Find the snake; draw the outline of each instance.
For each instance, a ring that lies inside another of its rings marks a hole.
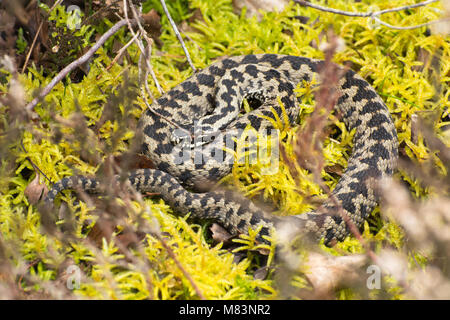
[[[156,193],[177,213],[195,218],[216,222],[233,235],[248,234],[250,228],[259,229],[257,241],[265,242],[274,230],[281,230],[287,226],[296,233],[308,235],[318,241],[322,239],[328,245],[341,241],[351,233],[351,223],[359,229],[380,200],[380,196],[376,184],[393,174],[398,158],[398,140],[395,126],[387,107],[375,90],[367,81],[351,69],[338,66],[343,73],[335,87],[339,97],[334,107],[349,131],[355,130],[352,150],[347,167],[329,196],[317,209],[304,213],[279,216],[267,212],[243,196],[229,189],[221,190],[210,189],[210,185],[230,173],[234,164],[234,155],[225,149],[235,150],[237,139],[249,125],[258,132],[273,128],[273,119],[277,117],[292,124],[299,118],[299,100],[294,91],[298,83],[311,82],[325,66],[325,61],[297,56],[273,54],[251,54],[224,58],[197,72],[155,100],[142,114],[138,121],[137,130],[140,134],[141,153],[155,165],[155,169],[138,169],[126,173],[130,188],[143,194],[147,192]],[[58,193],[67,189],[80,189],[88,193],[98,193],[101,189],[98,179],[79,175],[65,177],[53,185],[45,199],[45,203],[53,203]],[[249,112],[241,112],[244,98],[252,108]]]

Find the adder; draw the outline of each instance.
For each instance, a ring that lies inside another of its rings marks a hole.
[[[287,225],[301,233],[312,235],[316,239],[324,239],[326,244],[343,240],[350,232],[343,213],[359,228],[376,205],[379,197],[373,183],[393,174],[398,156],[398,142],[395,126],[384,102],[368,82],[351,70],[347,70],[336,88],[340,96],[335,106],[349,130],[356,128],[353,140],[353,150],[347,168],[332,192],[333,199],[328,199],[316,210],[302,214],[280,217],[267,213],[248,200],[229,190],[222,191],[194,192],[230,173],[234,160],[233,154],[224,150],[223,146],[234,148],[237,141],[229,137],[237,137],[249,124],[259,132],[272,127],[269,118],[274,118],[274,111],[280,118],[294,123],[298,115],[299,107],[294,91],[299,82],[312,80],[314,75],[324,65],[324,61],[287,55],[264,54],[231,57],[214,63],[181,83],[155,101],[151,107],[142,114],[137,127],[142,133],[142,153],[154,163],[157,169],[140,169],[129,173],[128,179],[131,187],[140,192],[157,192],[177,213],[184,214],[190,213],[193,218],[210,219],[219,223],[232,234],[247,233],[250,227],[255,228],[260,226],[259,241],[266,241],[264,236],[270,234],[271,230]],[[52,203],[59,192],[66,189],[80,188],[89,193],[97,193],[101,189],[98,180],[81,176],[72,176],[55,183],[45,199],[46,203]],[[240,115],[241,104],[245,97],[255,109]],[[281,109],[278,99],[282,102],[286,112]]]

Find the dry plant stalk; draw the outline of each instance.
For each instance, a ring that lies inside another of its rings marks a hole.
[[[316,106],[313,112],[303,128],[297,133],[296,142],[294,147],[294,151],[297,161],[300,166],[313,172],[316,180],[321,180],[320,176],[321,172],[324,167],[324,160],[322,154],[322,143],[328,133],[326,127],[328,124],[328,117],[337,102],[339,97],[339,93],[336,89],[340,78],[344,75],[346,70],[340,68],[331,61],[338,45],[338,41],[335,35],[329,34],[330,42],[324,51],[325,55],[325,62],[322,69],[318,71],[321,79],[321,84],[315,97],[316,101]]]
[[[416,25],[410,26],[395,26],[385,22],[378,17],[387,13],[411,9],[425,6],[439,1],[441,0],[429,0],[414,4],[402,6],[400,7],[382,10],[363,12],[353,12],[345,11],[323,6],[302,0],[293,0],[298,4],[316,9],[321,11],[326,12],[353,17],[361,17],[368,18],[372,19],[372,25],[376,26],[375,22],[376,23],[392,29],[399,30],[408,30],[415,29],[434,24],[441,23],[448,23],[449,19],[447,18],[436,20],[431,21]]]

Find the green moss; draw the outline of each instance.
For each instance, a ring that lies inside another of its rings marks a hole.
[[[45,99],[46,104],[35,108],[43,120],[21,135],[26,152],[16,142],[11,146],[16,160],[14,172],[0,184],[0,228],[3,238],[19,251],[12,256],[12,262],[18,269],[36,260],[40,261],[28,270],[27,274],[36,276],[45,282],[52,282],[57,276],[56,265],[68,257],[83,270],[85,277],[75,294],[92,298],[123,299],[198,299],[194,289],[157,238],[148,234],[143,242],[143,251],[132,252],[139,264],[127,262],[118,249],[115,236],[109,241],[103,240],[100,250],[87,244],[83,222],[95,218],[84,204],[77,205],[77,240],[66,245],[42,230],[40,213],[24,197],[24,189],[35,177],[29,158],[53,181],[75,173],[94,174],[109,154],[117,155],[127,150],[134,134],[132,130],[123,128],[120,119],[136,119],[146,107],[141,98],[135,100],[124,98],[122,82],[136,77],[138,50],[134,44],[127,49],[130,58],[106,71],[112,60],[112,40],[91,60],[89,73],[77,84],[69,80],[59,83]],[[412,138],[411,117],[416,114],[435,113],[434,131],[450,146],[450,138],[443,128],[448,125],[450,67],[450,43],[448,38],[438,34],[426,35],[425,28],[405,31],[369,27],[367,19],[340,16],[290,4],[280,13],[263,13],[260,22],[255,18],[246,18],[245,10],[237,14],[233,12],[231,0],[192,0],[187,8],[187,1],[175,1],[168,7],[177,21],[185,20],[198,8],[203,19],[189,22],[190,30],[185,32],[189,39],[186,44],[196,68],[204,68],[219,57],[264,52],[323,58],[323,54],[317,47],[327,40],[322,35],[330,28],[345,41],[346,47],[335,55],[334,60],[339,63],[350,62],[353,69],[370,82],[384,99],[393,117],[398,133],[401,154],[418,163],[429,161],[435,164],[442,175],[448,174],[440,161],[425,144],[422,137]],[[279,297],[279,292],[273,286],[273,280],[253,280],[252,271],[256,263],[254,253],[262,249],[270,251],[269,263],[272,263],[274,248],[255,244],[255,230],[237,240],[242,246],[235,250],[249,250],[247,258],[236,264],[231,253],[221,247],[207,245],[203,225],[189,225],[185,218],[173,216],[170,208],[161,201],[148,199],[145,204],[133,203],[135,212],[129,212],[130,221],[134,214],[142,214],[149,223],[157,225],[164,232],[166,241],[205,297],[213,299],[258,299]],[[275,174],[262,174],[268,165],[243,163],[234,167],[232,174],[223,179],[222,183],[232,184],[250,197],[261,196],[274,206],[276,215],[300,214],[313,208],[304,195],[322,199],[326,196],[308,172],[298,167],[299,176],[293,176],[286,163],[282,160]],[[191,75],[182,50],[167,22],[163,18],[162,48],[155,50],[151,62],[160,84],[166,91]],[[333,138],[327,138],[324,143],[325,165],[346,167],[348,157],[351,152],[353,132],[348,132],[342,122],[331,117]],[[377,229],[365,223],[363,237],[376,251],[388,244],[397,249],[403,248],[403,231],[394,223],[377,217],[378,207],[371,218]],[[438,18],[437,3],[417,10],[402,11],[382,16],[392,25],[414,25]],[[26,90],[27,100],[31,100],[33,91],[48,84],[53,77],[34,67],[18,77]],[[53,122],[54,113],[69,123],[79,110],[87,121],[85,127],[89,148],[75,139],[73,127]],[[304,121],[313,110],[314,82],[299,84],[296,93],[303,98],[300,119]],[[278,122],[279,140],[289,157],[295,157],[292,148],[298,128]],[[352,236],[333,248],[321,248],[335,255],[365,252],[364,246]],[[401,171],[395,175],[408,185],[413,195],[421,198],[431,193],[405,172]],[[344,10],[367,11],[372,1],[352,2],[337,0],[332,3],[333,7]],[[106,104],[106,108],[114,108],[121,116],[104,122],[98,130],[93,129],[105,111],[105,103],[118,98],[118,104]],[[378,8],[382,9],[405,5],[404,0],[377,1]],[[322,175],[327,185],[332,189],[340,177],[324,171]],[[357,296],[350,288],[337,292],[337,298],[350,299]],[[393,283],[387,293],[394,298],[402,298],[398,287]],[[124,44],[132,37],[122,30],[114,38]],[[434,69],[442,90],[436,93],[432,75]],[[424,265],[428,259],[413,251],[410,255]],[[52,16],[57,20],[70,18],[58,10]],[[436,54],[441,56],[437,71],[431,61]],[[298,277],[293,282],[298,287],[305,287],[304,281]],[[147,1],[144,6],[147,10],[160,1]],[[88,41],[91,29],[78,35]],[[301,23],[296,16],[309,17],[308,24]],[[7,92],[7,84],[0,84],[0,92]],[[159,96],[155,86],[151,85],[152,94]],[[90,151],[90,156],[80,157],[80,153]],[[112,25],[106,20],[104,28]]]

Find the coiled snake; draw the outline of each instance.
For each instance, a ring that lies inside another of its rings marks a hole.
[[[299,108],[294,92],[295,85],[302,81],[311,81],[323,61],[300,57],[269,54],[231,57],[215,63],[192,76],[159,98],[140,118],[138,128],[143,132],[142,153],[156,165],[157,169],[139,169],[129,174],[129,182],[138,192],[157,192],[176,211],[182,214],[190,213],[193,218],[211,219],[219,223],[233,234],[247,233],[249,227],[255,228],[261,225],[259,239],[286,223],[300,232],[312,234],[318,239],[323,238],[328,245],[334,240],[343,240],[350,230],[340,212],[345,214],[359,228],[378,202],[378,195],[369,180],[378,180],[393,173],[398,155],[398,143],[395,127],[385,104],[368,82],[349,69],[340,80],[338,89],[340,96],[335,107],[342,116],[348,130],[356,129],[353,141],[354,146],[347,168],[332,193],[337,202],[329,199],[317,210],[304,214],[285,217],[276,217],[266,213],[251,202],[230,191],[197,193],[189,192],[184,188],[197,189],[230,173],[234,159],[231,153],[223,152],[224,145],[233,147],[234,140],[229,138],[236,135],[249,124],[258,131],[271,127],[271,123],[266,117],[273,118],[275,110],[282,119],[285,114],[292,123],[297,116]],[[60,191],[76,187],[92,194],[100,190],[98,180],[79,176],[65,177],[55,184],[47,195],[46,202],[51,203]],[[240,108],[243,97],[260,105],[252,111],[239,116]],[[282,100],[286,113],[282,112],[278,98]]]

